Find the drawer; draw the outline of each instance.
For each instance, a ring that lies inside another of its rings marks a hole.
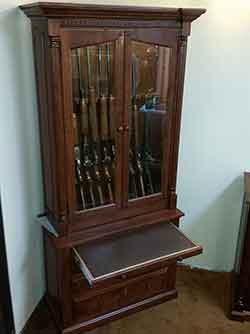
[[[93,286],[90,286],[86,278],[80,273],[82,272],[74,273],[72,279],[72,290],[75,295],[82,294],[89,295],[89,294],[93,295],[95,293],[100,290],[110,289],[113,286],[122,286],[126,285],[128,281],[135,281],[143,279],[144,277],[146,278],[151,275],[155,275],[156,272],[164,271],[168,270],[173,267],[173,262],[166,261],[166,262],[156,264],[152,267],[147,267],[139,269],[138,270],[129,272],[125,274],[121,274],[115,277],[110,278],[109,280],[105,280],[98,283]]]
[[[120,308],[139,302],[143,300],[165,292],[170,291],[175,289],[175,282],[176,264],[174,263],[167,267],[165,267],[155,271],[145,273],[142,275],[128,279],[121,283],[115,285],[113,284],[101,288],[99,287],[87,287],[87,284],[82,291],[79,288],[74,291],[73,302],[73,313],[77,321],[78,320],[88,320],[93,318],[119,309]]]
[[[76,320],[88,320],[103,314],[111,312],[120,308],[121,303],[122,289],[116,289],[102,294],[93,297],[89,299],[73,298],[73,314]]]
[[[175,276],[175,272],[173,270],[168,273],[169,267],[166,267],[161,270],[157,271],[149,277],[136,282],[128,282],[128,285],[122,289],[122,296],[121,300],[122,302],[122,306],[125,306],[136,303],[140,301],[154,296],[161,293],[174,289],[175,283],[171,275],[171,274]],[[172,288],[170,283],[169,285],[169,281],[173,282]]]
[[[164,266],[169,262],[173,262],[202,253],[202,248],[196,245],[190,240],[173,224],[169,222],[159,224],[150,226],[137,230],[126,232],[104,239],[96,240],[79,246],[73,249],[75,261],[77,265],[88,282],[90,286],[95,286],[109,284],[115,284],[121,281],[132,278],[140,274],[143,270],[147,271],[154,270],[158,266]]]

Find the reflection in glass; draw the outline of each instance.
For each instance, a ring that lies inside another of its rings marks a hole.
[[[77,209],[82,210],[104,205],[110,204],[114,202],[115,147],[115,126],[114,121],[115,99],[113,90],[113,73],[114,43],[106,43],[94,46],[72,49],[71,54],[72,71],[73,103],[73,119],[74,141],[75,171],[75,178]]]
[[[168,77],[170,53],[170,48],[138,42],[132,42],[132,106],[130,114],[130,139],[129,162],[129,199],[141,197],[161,192],[161,175],[163,156],[164,121],[166,113],[167,103]]]

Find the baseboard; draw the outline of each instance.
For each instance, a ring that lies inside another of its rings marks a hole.
[[[150,298],[146,299],[134,304],[127,306],[115,311],[103,315],[91,320],[83,322],[63,330],[62,333],[65,334],[82,334],[84,330],[88,331],[92,329],[102,325],[111,320],[116,320],[129,315],[135,312],[138,312],[171,299],[177,298],[177,292],[175,289],[164,293],[160,294]]]
[[[30,325],[36,321],[37,315],[38,313],[39,315],[39,310],[43,308],[45,303],[45,296],[43,296],[40,300],[38,304],[35,307],[28,319],[25,325],[22,330],[19,334],[26,334],[29,330]]]

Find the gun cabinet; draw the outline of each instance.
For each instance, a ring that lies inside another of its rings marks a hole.
[[[204,13],[203,9],[152,8],[47,3],[38,3],[20,7],[31,19],[32,28],[39,114],[43,171],[45,211],[39,217],[39,221],[44,227],[45,260],[47,283],[46,298],[62,333],[81,333],[109,321],[176,297],[175,278],[177,261],[201,253],[202,248],[191,241],[178,228],[180,218],[183,214],[176,206],[176,178],[186,51],[191,22]]]

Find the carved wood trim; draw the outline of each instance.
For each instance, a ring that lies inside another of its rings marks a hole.
[[[61,41],[59,36],[49,36],[48,43],[48,47],[51,48],[60,48],[61,46]]]
[[[167,20],[178,21],[181,19],[180,14],[185,22],[191,22],[203,14],[207,10],[203,9],[188,8],[180,10],[179,8],[153,7],[120,6],[102,5],[94,5],[62,3],[48,3],[44,2],[42,3],[36,3],[20,6],[27,16],[32,17],[69,18],[86,18],[113,19],[117,20],[122,19],[127,19],[131,20],[135,19],[150,20]]]

